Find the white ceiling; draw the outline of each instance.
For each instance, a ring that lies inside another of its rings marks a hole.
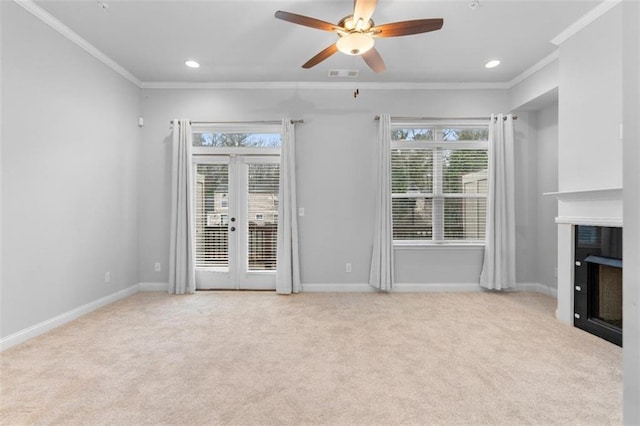
[[[378,75],[370,71],[361,58],[338,53],[310,70],[301,69],[301,65],[338,38],[335,34],[293,24],[274,18],[274,12],[281,10],[309,16],[334,23],[352,12],[352,0],[300,0],[164,1],[102,0],[110,6],[105,9],[95,0],[49,1],[41,0],[36,3],[143,82],[309,82],[352,81],[327,77],[329,69],[360,69],[359,82],[379,82],[455,83],[464,82],[501,83],[510,81],[555,51],[557,47],[550,41],[597,5],[598,1],[514,0],[504,1],[480,0],[480,6],[472,11],[468,1],[455,0],[443,1],[380,0],[372,19],[377,24],[423,18],[444,18],[444,28],[437,32],[394,38],[376,39],[376,47],[387,64],[387,71]],[[495,57],[503,63],[493,71],[485,69],[484,64]],[[185,67],[184,61],[191,58],[200,62],[201,68],[195,70]]]

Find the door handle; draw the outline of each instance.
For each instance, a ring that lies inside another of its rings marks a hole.
[[[232,231],[232,232],[236,230],[236,228],[232,226],[231,228],[230,226],[230,231]]]

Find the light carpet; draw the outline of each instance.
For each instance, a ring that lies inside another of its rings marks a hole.
[[[1,423],[8,425],[33,424],[129,425],[284,424],[347,424],[600,425],[622,423],[622,349],[554,319],[555,299],[534,293],[309,293],[283,297],[270,292],[199,292],[195,295],[173,296],[161,293],[138,293],[1,353]]]

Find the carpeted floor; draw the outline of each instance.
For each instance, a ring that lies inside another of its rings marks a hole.
[[[602,425],[622,423],[622,349],[554,319],[555,299],[533,293],[310,293],[283,297],[270,292],[201,292],[191,296],[172,296],[160,293],[139,293],[1,353],[1,424],[161,425],[240,424],[353,424]]]

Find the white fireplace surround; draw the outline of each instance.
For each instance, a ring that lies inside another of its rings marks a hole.
[[[544,194],[558,198],[558,216],[556,220],[558,227],[558,259],[557,306],[556,317],[561,321],[568,324],[573,324],[574,302],[573,298],[575,225],[584,225],[614,227],[623,227],[623,192],[622,188],[607,188],[603,189],[572,191],[564,191]]]

